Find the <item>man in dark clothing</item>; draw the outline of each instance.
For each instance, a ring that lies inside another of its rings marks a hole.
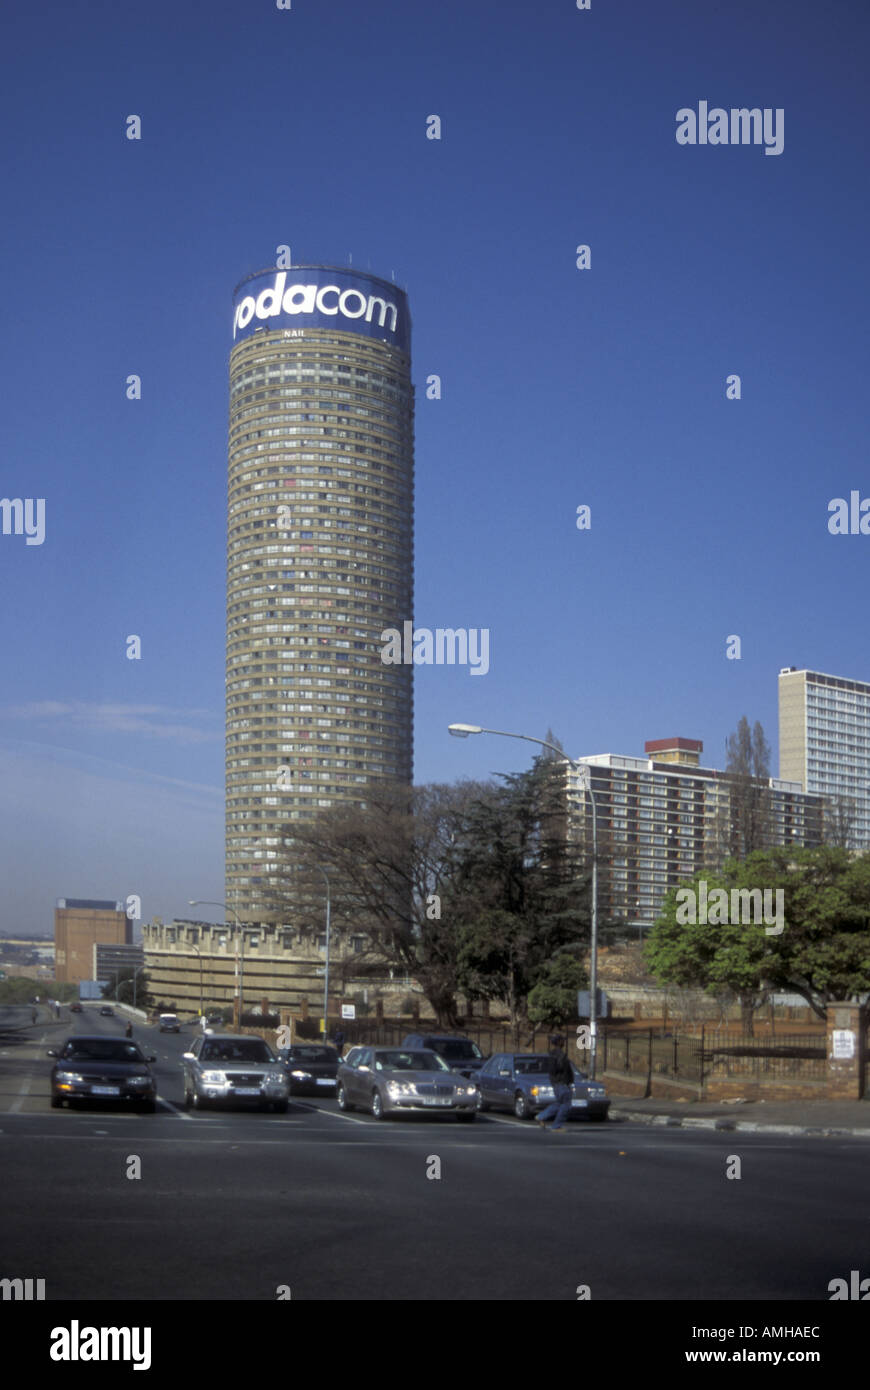
[[[551,1047],[548,1070],[555,1097],[554,1101],[536,1117],[538,1124],[543,1128],[549,1128],[553,1131],[562,1132],[565,1127],[564,1123],[571,1106],[573,1078],[573,1068],[563,1048],[564,1039],[558,1035],[552,1035],[549,1040]],[[553,1125],[548,1125],[548,1120],[554,1117]]]

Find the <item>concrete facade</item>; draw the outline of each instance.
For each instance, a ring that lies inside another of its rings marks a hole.
[[[342,802],[362,802],[373,779],[412,780],[412,666],[383,663],[381,632],[413,617],[413,397],[409,356],[388,341],[353,331],[352,320],[335,318],[333,328],[300,326],[290,331],[264,325],[236,343],[230,357],[226,706],[226,904],[243,922],[282,925],[294,918],[287,891],[288,825]],[[365,277],[379,293],[405,304],[401,290],[373,277]],[[296,278],[324,267],[293,268]]]

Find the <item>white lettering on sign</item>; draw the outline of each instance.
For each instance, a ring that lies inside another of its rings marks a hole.
[[[295,284],[287,285],[287,272],[283,271],[276,274],[273,284],[263,289],[256,298],[247,294],[236,307],[233,324],[233,338],[255,318],[263,320],[283,314],[292,315],[318,312],[330,316],[339,315],[351,319],[363,319],[395,332],[397,327],[398,311],[396,304],[375,295],[366,295],[360,290],[353,288],[342,290],[336,285]]]

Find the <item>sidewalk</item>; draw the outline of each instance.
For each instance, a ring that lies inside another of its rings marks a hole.
[[[641,1099],[613,1096],[609,1113],[610,1119],[664,1126],[793,1135],[850,1136],[870,1139],[870,1099],[858,1101],[755,1101],[735,1103],[711,1102],[679,1102],[653,1098]]]

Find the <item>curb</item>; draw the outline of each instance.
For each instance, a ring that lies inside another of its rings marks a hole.
[[[725,1117],[711,1117],[707,1118],[674,1116],[663,1114],[653,1114],[611,1109],[610,1116],[615,1119],[671,1128],[696,1129],[706,1129],[723,1132],[736,1132],[787,1135],[795,1136],[852,1137],[870,1140],[870,1129],[811,1125],[770,1124],[754,1121],[742,1121]]]

